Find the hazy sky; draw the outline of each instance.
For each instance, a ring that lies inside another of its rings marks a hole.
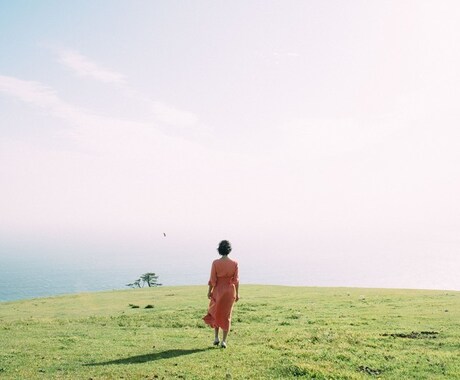
[[[69,255],[110,260],[127,256],[177,268],[180,273],[208,266],[219,240],[230,239],[245,281],[313,285],[373,286],[460,289],[460,22],[459,1],[324,1],[0,1],[0,254],[19,257]]]

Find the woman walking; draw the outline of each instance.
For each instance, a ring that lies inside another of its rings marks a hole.
[[[211,269],[210,279],[208,283],[209,287],[208,292],[208,297],[210,300],[208,314],[203,318],[204,322],[214,328],[215,334],[214,345],[218,346],[220,343],[222,348],[227,348],[227,338],[231,323],[232,310],[234,303],[239,300],[239,287],[238,266],[237,262],[228,258],[228,255],[232,249],[230,243],[226,239],[219,243],[218,251],[222,258],[213,261]],[[219,342],[219,328],[223,331],[222,341]]]

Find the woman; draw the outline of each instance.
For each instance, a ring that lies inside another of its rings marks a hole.
[[[222,348],[226,348],[227,344],[226,340],[231,326],[231,315],[234,302],[239,300],[239,287],[238,266],[237,262],[228,258],[228,255],[232,249],[230,244],[226,239],[219,243],[218,251],[222,258],[213,261],[211,271],[210,279],[208,283],[209,287],[208,292],[208,297],[210,301],[208,313],[203,319],[206,323],[215,329],[215,339],[213,344],[219,346],[219,329],[223,329],[223,335],[221,345]]]

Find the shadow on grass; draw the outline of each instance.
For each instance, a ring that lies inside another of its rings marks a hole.
[[[196,353],[206,351],[213,348],[205,348],[203,349],[173,349],[155,353],[140,355],[124,358],[104,362],[94,363],[90,363],[84,365],[86,366],[99,366],[117,364],[137,364],[164,359],[168,359],[177,357]]]

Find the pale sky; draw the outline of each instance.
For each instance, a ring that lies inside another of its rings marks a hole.
[[[460,3],[456,1],[171,1],[0,1],[0,254],[20,257],[70,255],[112,262],[117,257],[129,257],[184,271],[207,271],[220,239],[230,239],[245,282],[331,286],[356,286],[460,289],[460,39]]]

